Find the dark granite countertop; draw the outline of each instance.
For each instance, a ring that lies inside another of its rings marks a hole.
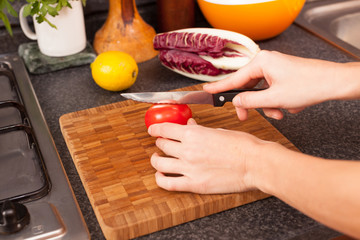
[[[139,238],[142,239],[297,239],[330,239],[340,234],[311,219],[274,197],[262,200],[174,227]],[[71,184],[90,232],[92,239],[104,239],[103,235],[66,146],[59,127],[59,117],[67,113],[124,100],[118,93],[108,92],[98,87],[92,79],[89,64],[41,75],[30,75],[31,80]],[[331,101],[307,108],[304,112],[294,115],[286,114],[284,119],[280,121],[268,119],[276,128],[304,153],[326,158],[349,159],[360,159],[360,101],[347,101],[339,102]],[[355,61],[351,57],[334,47],[296,26],[292,25],[278,37],[257,43],[263,49],[274,50],[298,56],[323,59],[339,62]],[[168,90],[201,83],[200,82],[182,77],[162,67],[158,60],[155,58],[146,62],[139,64],[139,75],[137,81],[128,91],[157,91]],[[16,52],[19,44],[28,41],[14,23],[14,30],[15,36],[12,40],[6,33],[4,28],[0,28],[0,53]],[[95,12],[93,5],[88,3],[86,14],[87,35],[90,41],[106,17],[106,10]],[[145,3],[141,5],[139,10],[145,20],[155,25],[154,20],[155,4],[150,1],[140,1]]]

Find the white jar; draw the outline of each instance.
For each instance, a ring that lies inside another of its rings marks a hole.
[[[26,36],[31,39],[37,41],[40,51],[45,55],[55,57],[60,57],[75,54],[85,49],[86,45],[86,36],[84,19],[83,8],[81,0],[70,1],[72,8],[67,7],[63,7],[57,16],[53,17],[49,15],[45,16],[50,22],[56,26],[56,29],[52,27],[45,21],[39,24],[36,20],[36,16],[33,17],[35,32],[31,30],[25,17],[23,17],[23,11],[24,5],[20,10],[19,15],[21,28]]]

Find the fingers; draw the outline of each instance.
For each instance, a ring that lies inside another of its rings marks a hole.
[[[264,109],[263,110],[264,114],[269,117],[274,119],[279,120],[283,119],[284,115],[282,111],[280,109],[270,108],[266,108]],[[288,109],[288,112],[294,114],[298,113],[305,109],[306,108],[295,108],[293,109]]]
[[[179,159],[168,157],[163,157],[156,153],[154,153],[151,157],[150,161],[152,166],[158,171],[160,172],[167,173],[180,174],[183,172],[182,168],[183,165]]]
[[[283,119],[284,115],[282,111],[280,109],[272,108],[264,108],[263,111],[266,116],[274,119],[279,120]],[[248,116],[248,110],[243,108],[236,108],[236,112],[239,120],[242,121],[247,120]],[[294,114],[298,113],[305,109],[306,108],[296,108],[294,109],[288,109],[288,112]]]
[[[269,89],[253,92],[247,91],[249,92],[243,92],[234,97],[233,101],[232,101],[234,106],[236,107],[248,109],[253,108],[278,108],[280,107],[276,101],[277,98],[273,96],[275,95],[273,90],[269,88]]]
[[[185,126],[181,125],[172,123],[162,123],[160,124],[154,124],[152,125],[148,128],[148,132],[151,136],[156,137],[161,137],[180,141],[182,137],[183,133],[183,127]]]
[[[211,83],[204,85],[203,90],[211,93],[215,93],[229,90],[242,87],[249,87],[247,88],[253,87],[260,81],[258,80],[263,78],[262,68],[255,57],[255,59],[245,66],[232,74],[228,77],[223,80]]]
[[[283,119],[284,115],[282,111],[280,109],[270,108],[266,108],[262,110],[266,116],[274,119],[279,120]],[[304,107],[300,108],[288,109],[288,112],[294,114],[298,113],[305,109],[306,108],[302,108]]]
[[[181,175],[184,171],[184,163],[178,159],[166,157],[162,157],[155,153],[151,156],[151,164],[157,171],[155,175],[156,182],[158,186],[169,191],[191,191],[191,185],[189,184],[189,180],[187,176]],[[175,176],[170,174],[181,174]]]
[[[148,130],[149,135],[150,135],[154,137],[161,137],[174,140],[181,141],[184,130],[185,125],[183,125],[172,123],[163,123],[159,124],[154,124],[149,127]],[[187,123],[187,125],[197,125],[197,123],[194,118],[190,118]]]
[[[300,112],[304,110],[305,108],[306,107],[302,107],[300,108],[296,108],[288,109],[288,113],[289,112],[293,114],[299,113]]]
[[[158,171],[158,172],[155,173],[155,177],[157,185],[162,188],[169,191],[191,191],[191,186],[187,177],[186,176],[172,177],[167,176],[163,173]]]
[[[278,120],[280,120],[284,117],[283,113],[280,109],[270,108],[267,108],[263,109],[264,114],[268,117]]]
[[[237,116],[240,121],[243,121],[247,119],[248,117],[248,110],[243,108],[236,107],[235,109],[236,109]]]
[[[187,123],[187,125],[197,125],[197,122],[194,120],[196,119],[190,118]]]
[[[280,109],[270,108],[266,108],[262,110],[266,116],[277,120],[281,120],[283,117],[284,116],[283,113]],[[236,112],[239,120],[242,121],[243,121],[247,120],[248,116],[248,110],[243,108],[236,108]]]
[[[158,138],[156,141],[156,146],[166,154],[166,155],[175,157],[179,157],[182,151],[181,144],[180,142],[171,140],[164,138]]]

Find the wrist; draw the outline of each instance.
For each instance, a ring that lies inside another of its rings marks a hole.
[[[293,154],[299,154],[295,152],[286,148],[280,144],[275,142],[262,141],[255,150],[257,152],[257,156],[254,159],[247,161],[246,182],[251,188],[255,188],[260,190],[265,193],[272,195],[279,195],[278,191],[280,186],[284,180],[284,172],[287,172],[287,168],[292,166],[288,165],[290,159],[294,157]]]
[[[255,154],[251,159],[246,160],[246,173],[244,179],[246,186],[251,189],[258,189],[266,193],[271,194],[271,186],[269,186],[269,181],[276,165],[277,148],[282,147],[279,143],[272,142],[260,140],[253,149],[253,151]]]
[[[334,96],[331,100],[343,100],[360,99],[360,63],[356,63],[352,62],[354,63],[345,63],[340,65],[339,70],[334,75],[334,82],[335,80],[334,89]]]

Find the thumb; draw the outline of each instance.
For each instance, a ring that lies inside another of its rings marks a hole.
[[[275,99],[272,94],[272,92],[269,88],[265,90],[252,92],[246,92],[240,93],[236,96],[234,97],[233,101],[233,105],[236,107],[248,109],[255,108],[275,108],[279,107],[275,103]]]

